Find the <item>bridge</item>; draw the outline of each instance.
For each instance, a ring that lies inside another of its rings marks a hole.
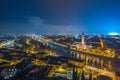
[[[53,42],[53,40],[45,37],[43,36],[41,36],[36,38],[30,37],[30,38],[36,41],[43,43],[43,44],[48,46],[52,45],[56,46],[53,48],[57,50],[61,47],[64,48],[64,49],[69,51],[72,53],[68,53],[72,55],[68,56],[69,57],[73,57],[77,59],[80,59],[85,60],[87,66],[85,67],[88,69],[92,70],[96,72],[98,72],[101,74],[99,75],[104,75],[109,77],[113,79],[111,80],[116,80],[116,76],[114,70],[113,72],[112,64],[112,60],[113,62],[114,58],[112,58],[104,56],[92,54],[84,51],[81,51],[69,49],[70,50],[67,49],[68,47],[64,45],[59,43]]]
[[[53,44],[57,46],[63,47],[65,48],[69,47],[65,45],[58,43],[52,41],[54,40],[44,37],[45,36],[41,36],[36,38],[34,37],[30,37],[35,40],[43,43],[44,44],[52,43]]]

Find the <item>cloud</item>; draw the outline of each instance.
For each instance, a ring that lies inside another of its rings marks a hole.
[[[39,26],[42,24],[43,24],[44,20],[37,16],[32,16],[28,18],[28,22],[32,24],[32,25]]]
[[[8,32],[12,33],[10,32],[15,33],[73,33],[84,32],[85,30],[83,26],[79,26],[67,25],[59,25],[49,24],[43,23],[46,21],[37,16],[33,16],[28,18],[27,17],[26,23],[14,23],[16,22],[10,23],[0,24],[1,30],[0,28],[0,32],[4,32],[7,33],[5,32],[10,33]]]
[[[79,26],[67,25],[59,25],[47,24],[42,25],[44,26],[44,30],[49,31],[47,32],[51,32],[55,33],[53,32],[58,33],[76,33],[80,32],[85,31],[85,29],[81,27],[81,29]],[[80,28],[80,29],[79,30],[79,28]]]
[[[85,30],[86,29],[82,26],[78,26],[68,25],[57,25],[51,24],[47,24],[43,23],[46,21],[37,16],[33,16],[28,18],[28,22],[33,25],[34,25],[34,26],[37,30],[38,31],[44,32],[47,33],[62,33],[60,32],[65,33],[73,33],[84,32]]]

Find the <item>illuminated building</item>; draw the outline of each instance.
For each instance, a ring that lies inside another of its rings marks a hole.
[[[86,45],[85,40],[84,33],[82,33],[81,42],[73,42],[75,43],[70,46],[72,48],[70,49],[74,49],[81,50],[79,49],[83,50],[87,49],[91,49],[93,47],[90,45]]]
[[[1,76],[5,79],[9,79],[13,77],[14,77],[18,70],[19,69],[17,69],[14,67],[6,67],[8,68],[4,68],[1,73]]]
[[[82,33],[81,44],[84,45],[85,44],[84,39],[84,33]]]

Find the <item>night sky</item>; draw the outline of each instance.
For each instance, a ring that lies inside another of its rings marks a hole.
[[[107,34],[111,32],[115,32],[120,33],[120,0],[0,0],[0,33],[79,33],[84,32],[94,34],[92,33],[101,34]]]

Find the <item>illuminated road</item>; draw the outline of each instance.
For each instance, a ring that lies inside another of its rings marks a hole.
[[[106,70],[99,69],[91,66],[86,65],[84,68],[86,68],[99,73],[99,75],[102,75],[110,77],[112,80],[116,80],[116,77],[115,72],[111,72]]]

